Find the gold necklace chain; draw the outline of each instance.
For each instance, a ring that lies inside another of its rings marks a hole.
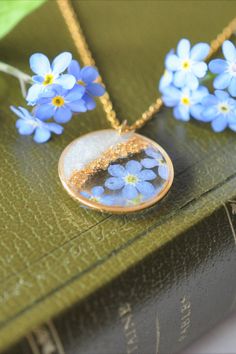
[[[95,62],[92,56],[92,54],[89,48],[76,14],[71,4],[70,0],[56,0],[59,8],[74,42],[74,44],[82,60],[84,65],[95,66]],[[126,132],[135,130],[139,129],[145,125],[151,118],[152,120],[153,115],[159,111],[163,104],[162,98],[158,97],[155,102],[151,104],[145,112],[131,125],[127,125],[125,121],[122,125],[117,117],[112,104],[111,99],[107,91],[103,96],[99,97],[106,115],[106,117],[113,129],[119,129]],[[207,60],[215,53],[217,52],[225,40],[231,37],[233,33],[236,29],[236,16],[222,31],[210,44],[210,51],[206,59]],[[99,82],[105,85],[100,75]]]

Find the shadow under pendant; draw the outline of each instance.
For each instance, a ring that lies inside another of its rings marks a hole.
[[[165,196],[169,190],[172,184],[174,176],[173,164],[164,149],[155,142],[137,133],[131,132],[119,134],[117,130],[109,129],[92,132],[80,137],[75,140],[68,145],[63,152],[59,160],[59,176],[64,187],[71,197],[85,205],[91,208],[110,213],[126,213],[138,211],[149,207],[157,202]]]

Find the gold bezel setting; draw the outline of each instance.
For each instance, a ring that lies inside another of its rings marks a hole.
[[[93,209],[103,212],[119,214],[124,214],[141,211],[142,210],[150,207],[155,204],[163,198],[168,192],[173,182],[174,176],[174,170],[172,162],[169,156],[163,148],[158,144],[152,140],[134,132],[132,136],[140,139],[149,145],[153,147],[159,151],[163,156],[168,167],[168,178],[163,185],[162,190],[153,197],[136,205],[130,206],[111,206],[101,204],[88,199],[77,192],[72,188],[69,182],[64,173],[65,159],[68,153],[81,138],[88,137],[97,133],[107,132],[109,131],[114,132],[114,129],[107,129],[105,130],[95,131],[82,136],[78,138],[73,141],[65,148],[60,157],[58,167],[58,171],[60,179],[64,188],[68,193],[74,200],[78,201],[84,205]],[[89,149],[89,145],[87,148]]]

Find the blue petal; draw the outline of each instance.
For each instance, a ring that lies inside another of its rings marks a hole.
[[[106,195],[102,197],[101,202],[106,205],[110,205],[109,206],[117,204],[117,202],[114,196],[113,196]]]
[[[228,65],[226,61],[223,59],[215,59],[211,61],[210,60],[209,67],[210,71],[215,74],[219,74],[223,72],[227,69]]]
[[[72,60],[68,68],[68,73],[71,75],[75,76],[76,80],[79,80],[80,78],[80,70],[81,72],[80,66],[78,62],[79,61],[73,60]]]
[[[167,180],[169,175],[169,172],[167,164],[162,164],[164,165],[159,166],[158,171],[159,174],[162,179]]]
[[[57,84],[62,86],[63,88],[67,90],[72,89],[76,82],[75,77],[71,75],[67,74],[64,74],[62,75],[55,80],[55,84],[56,82]]]
[[[66,94],[65,99],[66,97],[66,101],[74,101],[80,99],[81,99],[85,92],[85,88],[83,86],[79,85],[76,85]]]
[[[227,73],[223,73],[219,75],[214,79],[214,80],[213,84],[214,88],[219,89],[225,89],[229,84],[231,79],[231,75]]]
[[[65,107],[61,107],[57,109],[54,114],[54,118],[57,123],[66,123],[71,120],[72,116],[72,112],[67,108]]]
[[[199,82],[195,75],[193,73],[189,72],[186,76],[186,83],[189,88],[191,88],[191,90],[196,90],[198,88],[199,84]]]
[[[194,104],[201,102],[202,102],[203,98],[209,95],[209,92],[207,88],[203,86],[201,86],[197,89],[199,90],[193,91],[191,98],[191,103]]]
[[[137,197],[138,196],[138,192],[136,188],[132,185],[131,184],[127,184],[127,186],[126,184],[122,190],[122,194],[124,198],[129,199],[133,199]]]
[[[36,84],[32,85],[29,89],[26,97],[26,101],[27,100],[29,104],[35,104],[35,103],[39,97],[42,91],[43,91],[43,87],[42,86],[38,84]]]
[[[219,100],[223,101],[224,100],[228,100],[229,98],[229,94],[226,92],[221,90],[217,90],[215,91],[215,95]]]
[[[35,113],[36,117],[42,120],[45,120],[51,118],[53,116],[55,109],[52,104],[42,104],[44,105],[37,106],[35,110]]]
[[[64,52],[55,57],[55,58],[53,61],[52,66],[53,72],[56,76],[63,72],[67,69],[71,62],[72,58],[72,54],[68,52]]]
[[[39,84],[43,83],[44,79],[43,76],[38,75],[34,75],[32,78],[32,79],[35,83],[39,83]]]
[[[202,117],[203,107],[204,109],[203,105],[199,104],[197,104],[190,107],[190,113],[192,117],[198,120],[202,120]]]
[[[136,186],[139,192],[145,196],[148,197],[154,196],[155,194],[155,190],[154,186],[149,182],[143,181],[141,182],[139,182]]]
[[[83,67],[80,73],[81,80],[88,84],[89,83],[91,83],[98,78],[99,75],[97,70],[93,67],[89,66]]]
[[[208,107],[202,111],[202,117],[204,122],[209,122],[213,120],[218,114],[217,106],[210,106]]]
[[[212,105],[216,105],[218,102],[217,98],[214,96],[216,95],[210,94],[208,95],[202,99],[202,104],[205,106]]]
[[[147,148],[145,151],[146,155],[147,155],[154,158],[155,159],[163,158],[162,157],[160,153],[156,151],[151,147],[152,148]]]
[[[43,54],[39,53],[34,53],[36,54],[31,55],[30,60],[30,67],[32,71],[38,75],[42,76],[46,76],[44,75],[51,72],[51,70],[50,63],[47,57]]]
[[[138,173],[142,168],[142,164],[141,166],[140,162],[133,160],[131,160],[126,163],[126,169],[129,173],[134,174]]]
[[[227,126],[227,119],[223,117],[218,117],[220,118],[215,119],[211,124],[214,131],[216,132],[220,132],[224,130]]]
[[[137,174],[138,178],[143,181],[152,180],[153,180],[158,176],[151,170],[145,169],[147,170],[143,170]]]
[[[179,101],[181,97],[181,91],[175,87],[173,86],[168,86],[170,87],[166,88],[163,96],[163,100],[166,106],[168,107],[172,107],[176,105]]]
[[[176,118],[180,120],[187,121],[190,119],[189,109],[190,108],[183,105],[177,105],[179,106],[174,107],[173,113]]]
[[[30,135],[34,132],[35,128],[36,127],[29,122],[31,121],[27,121],[25,120],[19,119],[18,121],[17,119],[16,126],[18,130],[21,135]]]
[[[165,65],[168,70],[172,71],[176,71],[180,69],[180,64],[181,64],[180,60],[177,55],[173,54],[171,55],[167,55],[165,62]]]
[[[163,101],[165,106],[168,107],[173,107],[177,105],[179,101],[179,98],[178,100],[175,96],[175,98],[172,96],[167,95],[163,95],[162,98]]]
[[[234,45],[231,41],[227,40],[223,43],[222,48],[222,50],[225,57],[229,62],[235,62],[236,60],[236,49]]]
[[[84,100],[83,99],[79,99],[81,100],[74,101],[67,104],[66,107],[67,107],[73,112],[78,112],[76,113],[82,112],[86,112],[87,110],[87,108]]]
[[[210,46],[206,43],[199,43],[195,45],[194,45],[191,50],[190,54],[190,58],[195,61],[201,61],[205,59],[209,53],[210,49]]]
[[[88,93],[94,96],[101,96],[105,93],[105,89],[104,88],[101,84],[95,83],[91,83],[87,85],[86,89]]]
[[[228,89],[230,94],[234,97],[236,97],[236,77],[233,77],[231,81]]]
[[[83,97],[83,99],[85,102],[85,104],[88,110],[92,110],[96,107],[96,103],[95,102],[89,95],[85,93]]]
[[[117,190],[121,189],[124,185],[125,183],[123,179],[118,177],[111,177],[109,178],[105,181],[105,185],[108,189],[113,190]]]
[[[117,177],[121,177],[125,176],[125,172],[126,172],[124,167],[122,165],[118,164],[113,164],[108,167],[108,171],[111,176]]]
[[[80,194],[84,197],[88,199],[90,199],[91,195],[87,192],[85,191],[81,191]]]
[[[158,166],[158,161],[155,159],[145,158],[141,160],[141,164],[146,168],[152,168]]]
[[[181,39],[178,44],[177,47],[177,55],[182,59],[189,58],[190,50],[190,41],[187,39]]]
[[[104,188],[101,186],[96,186],[92,188],[91,193],[92,191],[93,196],[98,197],[100,197],[104,192]]]
[[[49,96],[48,94],[52,92],[61,96],[65,96],[68,92],[68,90],[62,87],[60,84],[56,83],[49,86],[46,86],[46,93],[47,94],[43,93],[43,96],[47,97]],[[62,77],[64,77],[64,75],[59,76]],[[58,78],[56,81],[59,80]]]
[[[174,80],[173,78],[174,85],[180,88],[184,86],[186,82],[186,76],[187,76],[186,72],[182,71],[179,71],[174,74]]]
[[[49,123],[44,123],[44,127],[51,131],[52,132],[58,135],[62,134],[62,133],[64,129],[63,127],[55,123],[51,122]]]
[[[159,85],[159,91],[162,92],[163,92],[164,88],[165,88],[171,84],[173,79],[173,73],[171,71],[165,70],[164,74],[163,75],[160,80]]]
[[[51,136],[51,132],[47,129],[43,127],[38,127],[35,131],[34,138],[33,138],[35,142],[39,143],[43,143],[49,140]]]
[[[205,75],[207,71],[207,64],[203,62],[198,62],[200,63],[196,63],[192,66],[192,70],[194,74],[195,75],[199,78],[203,78]]]
[[[51,102],[52,98],[56,95],[57,95],[57,92],[56,91],[51,89],[51,90],[49,89],[47,90],[42,92],[39,96],[38,101],[37,99],[37,104],[43,104]]]

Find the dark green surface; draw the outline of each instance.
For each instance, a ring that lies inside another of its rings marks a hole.
[[[150,253],[156,250],[214,211],[224,201],[235,195],[236,183],[236,152],[235,133],[214,134],[207,125],[193,122],[186,125],[173,119],[170,111],[165,109],[143,129],[142,133],[159,142],[168,152],[173,160],[176,175],[174,184],[167,198],[151,210],[132,216],[118,216],[101,214],[80,208],[62,189],[57,174],[57,164],[61,151],[71,140],[84,133],[109,126],[99,105],[97,110],[74,118],[66,127],[64,135],[44,145],[36,145],[31,139],[18,136],[14,127],[14,118],[8,108],[10,104],[23,104],[17,82],[12,78],[1,75],[0,80],[0,98],[1,102],[0,123],[1,170],[0,205],[0,225],[1,245],[0,256],[1,298],[1,316],[0,349],[22,336],[34,326],[54,315],[75,302],[83,299]],[[88,1],[73,1],[97,63],[109,90],[120,118],[134,121],[156,97],[156,84],[163,70],[163,60],[166,53],[183,35],[194,41],[209,41],[215,37],[234,15],[236,1],[217,1],[138,1]],[[0,43],[1,59],[27,71],[28,56],[34,52],[41,51],[52,57],[64,50],[72,51],[76,55],[72,42],[57,8],[55,1],[51,0],[19,25]]]

